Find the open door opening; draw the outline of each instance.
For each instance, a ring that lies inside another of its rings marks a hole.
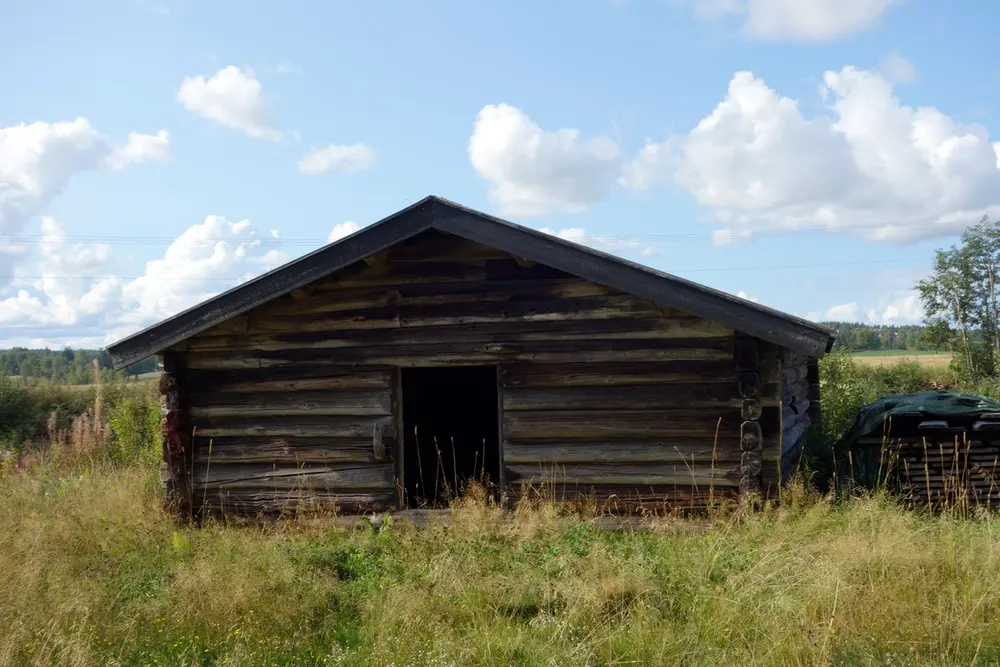
[[[441,507],[461,493],[471,481],[480,481],[488,486],[500,483],[500,453],[498,411],[497,367],[483,367],[423,368],[401,369],[404,438],[403,479],[406,507]]]

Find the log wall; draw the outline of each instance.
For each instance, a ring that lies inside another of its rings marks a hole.
[[[187,428],[194,430],[190,462],[192,509],[270,512],[311,504],[335,504],[347,512],[393,508],[400,500],[397,463],[401,433],[398,368],[421,366],[494,365],[500,367],[503,476],[509,501],[546,488],[565,499],[585,497],[627,505],[736,493],[746,472],[740,435],[745,421],[760,423],[759,453],[762,461],[777,460],[780,361],[777,347],[761,344],[751,376],[736,373],[735,333],[723,326],[447,235],[430,231],[173,346],[168,353],[183,365]]]
[[[782,402],[781,473],[784,480],[795,470],[799,460],[807,431],[813,423],[818,423],[819,397],[819,382],[817,361],[800,354],[784,349],[781,354],[781,392]]]

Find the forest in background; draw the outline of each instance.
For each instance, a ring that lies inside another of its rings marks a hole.
[[[106,350],[74,350],[67,347],[62,350],[15,348],[0,350],[0,375],[48,381],[53,383],[77,385],[93,383],[94,379],[93,363],[96,359],[103,380],[107,381],[117,377],[136,375],[156,370],[156,358],[151,357],[116,372],[112,368],[111,358]]]

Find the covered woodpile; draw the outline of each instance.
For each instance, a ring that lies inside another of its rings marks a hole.
[[[1000,501],[1000,404],[982,397],[956,394],[942,391],[886,398],[863,409],[855,425],[838,447],[838,472],[842,488],[860,487],[870,490],[885,488],[918,507],[943,508],[977,505],[996,506]]]
[[[169,502],[183,513],[273,514],[313,507],[335,507],[344,513],[441,506],[474,481],[490,487],[503,504],[540,496],[568,502],[588,502],[619,512],[703,504],[714,498],[773,491],[781,481],[784,455],[800,442],[816,401],[814,363],[833,344],[830,330],[432,197],[413,207],[108,348],[119,366],[155,352],[163,361],[164,445],[163,479]]]

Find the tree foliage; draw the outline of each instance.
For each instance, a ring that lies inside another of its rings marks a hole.
[[[97,360],[104,381],[109,381],[116,375],[131,375],[156,370],[156,359],[152,357],[132,365],[117,374],[111,369],[111,359],[106,350],[75,350],[68,348],[61,350],[13,348],[8,350],[0,350],[0,375],[17,376],[28,379],[39,379],[62,384],[90,384],[94,379],[92,363]]]
[[[997,360],[1000,355],[1000,224],[984,216],[979,223],[964,232],[958,245],[936,252],[931,276],[916,285],[925,309],[928,334],[940,342],[949,341],[956,353],[954,364],[962,376],[974,381],[995,376],[998,369]]]

